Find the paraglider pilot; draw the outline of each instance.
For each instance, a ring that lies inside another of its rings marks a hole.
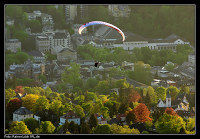
[[[94,66],[97,67],[99,63],[98,60],[97,63],[96,61]]]

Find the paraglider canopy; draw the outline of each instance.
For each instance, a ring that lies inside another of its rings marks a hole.
[[[109,23],[100,21],[93,21],[89,22],[85,24],[84,24],[80,27],[78,31],[80,35],[81,33],[86,27],[98,24],[102,24],[112,28],[118,31],[121,35],[123,39],[122,41],[126,40],[125,39],[125,36],[123,32],[117,27]]]

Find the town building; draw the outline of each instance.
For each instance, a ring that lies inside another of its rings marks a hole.
[[[129,17],[130,15],[131,10],[129,6],[127,5],[109,5],[108,8],[110,14],[115,17]]]
[[[125,61],[123,62],[122,63],[122,68],[124,68],[126,70],[130,70],[134,71],[134,63],[129,62]]]
[[[159,99],[157,105],[157,107],[160,107],[158,108],[163,107],[171,107],[171,97],[168,91],[166,98],[166,101],[162,101],[162,99]]]
[[[10,26],[13,25],[14,25],[14,19],[13,19],[8,16],[6,16],[6,24]]]
[[[34,62],[37,63],[45,63],[45,54],[39,51],[34,51],[36,50],[32,51],[31,51],[27,53],[31,56],[33,56]]]
[[[177,110],[176,113],[180,116],[187,119],[190,118],[195,118],[195,111],[192,109],[188,111],[182,110]]]
[[[55,31],[53,36],[49,36],[50,42],[51,50],[53,53],[53,49],[57,46],[63,46],[63,48],[71,47],[70,44],[71,39],[70,41],[70,35],[68,31],[64,30],[57,30]]]
[[[97,118],[98,124],[107,124],[107,120],[102,116],[104,115],[100,115],[96,113],[96,114],[93,115]]]
[[[49,24],[45,25],[44,25],[42,29],[43,32],[52,32],[54,29],[53,25],[47,25]]]
[[[13,78],[15,76],[17,78],[31,78],[37,80],[39,79],[39,75],[42,74],[46,73],[45,72],[45,65],[43,64],[37,64],[33,63],[29,58],[24,64],[15,64],[15,62],[12,66],[11,64],[8,71],[8,74],[9,78]]]
[[[88,5],[79,5],[77,8],[77,12],[80,17],[81,21],[82,20],[88,16]]]
[[[29,20],[36,20],[37,17],[41,17],[42,13],[39,11],[33,11],[33,13],[27,13],[28,19]]]
[[[18,121],[19,122],[24,120],[28,118],[32,118],[33,117],[33,113],[31,111],[24,107],[20,107],[20,108],[16,110],[13,114],[13,121]]]
[[[152,50],[159,50],[170,49],[174,51],[176,51],[176,46],[180,44],[186,44],[190,46],[190,42],[189,42],[183,38],[174,34],[172,34],[167,37],[163,39],[162,38],[156,39],[146,38],[140,35],[130,32],[124,32],[125,36],[125,41],[122,41],[122,36],[114,29],[106,26],[100,25],[99,25],[98,29],[95,31],[94,36],[88,36],[90,35],[82,36],[78,36],[76,37],[76,41],[78,41],[77,45],[91,44],[96,47],[105,47],[111,49],[118,47],[122,47],[125,50],[133,50],[134,48],[138,48],[147,47]]]
[[[65,8],[65,13],[66,19],[66,23],[70,23],[70,24],[74,22],[74,20],[77,15],[77,5],[66,5],[64,6]]]
[[[73,24],[72,26],[72,30],[73,29],[75,34],[80,34],[78,32],[79,28],[83,25],[81,24]],[[81,32],[82,34],[87,33],[87,28],[86,28]]]
[[[185,86],[189,87],[190,91],[191,92],[195,92],[196,87],[195,86],[195,80],[187,79],[185,80],[181,80],[177,81],[177,87],[180,88],[181,86]]]
[[[177,97],[176,96],[176,100],[172,102],[172,107],[174,110],[175,111],[181,110],[184,111],[188,111],[189,109],[189,103],[186,97],[186,93],[179,93]]]
[[[51,50],[50,43],[50,41],[48,37],[46,36],[36,36],[36,49],[39,51],[44,53]]]
[[[69,32],[65,30],[58,30],[54,31],[48,32],[43,32],[43,34],[42,35],[36,36],[36,46],[37,50],[44,53],[48,51],[50,51],[52,54],[57,55],[57,53],[63,49],[64,48],[71,48],[71,38]]]
[[[126,114],[122,114],[118,113],[116,116],[116,118],[119,122],[120,123],[123,125],[127,125],[126,118]]]
[[[77,52],[70,48],[63,48],[62,50],[57,53],[57,60],[60,61],[68,61],[66,60],[71,61],[77,61]]]
[[[16,53],[18,49],[21,49],[21,42],[17,39],[7,39],[5,43],[6,47],[6,50],[10,50],[12,52]]]
[[[41,16],[42,25],[53,25],[54,23],[52,16],[48,14],[42,13]]]
[[[174,34],[173,34],[169,36],[164,39],[153,39],[145,38],[139,35],[133,33],[127,32],[125,34],[126,38],[124,42],[120,41],[119,39],[118,44],[123,44],[123,48],[126,50],[131,50],[135,48],[147,47],[151,49],[152,50],[159,50],[170,49],[174,51],[176,51],[176,46],[179,44],[186,44],[190,45],[190,43],[186,40]],[[116,46],[118,46],[117,44]]]
[[[69,122],[73,121],[74,123],[80,125],[80,117],[76,115],[73,111],[69,111],[68,113],[60,117],[60,123],[58,124],[62,125],[65,124],[66,120]]]
[[[195,55],[194,53],[190,53],[188,56],[188,62],[189,62],[195,65],[195,60],[196,62],[195,58],[196,60]]]

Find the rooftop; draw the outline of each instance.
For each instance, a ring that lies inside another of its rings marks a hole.
[[[70,119],[76,118],[80,118],[80,117],[76,115],[73,111],[69,111],[68,113],[62,116],[61,117],[61,118]]]
[[[21,42],[17,39],[7,39],[6,42],[9,43],[7,42],[12,43]]]
[[[67,38],[67,34],[62,32],[55,32],[55,34],[53,38],[56,39],[66,39]]]
[[[20,108],[16,110],[13,114],[24,115],[33,114],[31,111],[24,107],[20,107]]]
[[[68,48],[64,48],[60,51],[58,52],[61,53],[65,51],[76,52],[76,51],[72,49],[67,47]]]
[[[27,53],[32,56],[43,57],[43,56],[42,52],[38,51],[31,51]]]

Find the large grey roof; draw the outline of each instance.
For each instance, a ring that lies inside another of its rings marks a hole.
[[[130,32],[126,32],[124,33],[126,37],[125,42],[134,41],[148,41],[148,39],[143,37],[143,36]]]
[[[21,107],[15,111],[14,114],[23,115],[33,114],[31,111],[24,107]]]
[[[27,53],[32,56],[43,57],[42,53],[39,51],[31,51]]]
[[[55,34],[53,38],[56,39],[66,39],[67,38],[67,34],[63,32],[55,32]]]
[[[64,48],[60,51],[58,52],[61,53],[68,50],[68,51],[72,52],[76,52],[76,51],[72,49],[67,47],[68,48]]]
[[[170,93],[169,95],[169,90],[168,90],[166,98],[171,98]]]
[[[101,26],[95,33],[96,36],[103,36],[103,34],[105,34],[107,30],[108,32],[109,28],[108,26]]]

